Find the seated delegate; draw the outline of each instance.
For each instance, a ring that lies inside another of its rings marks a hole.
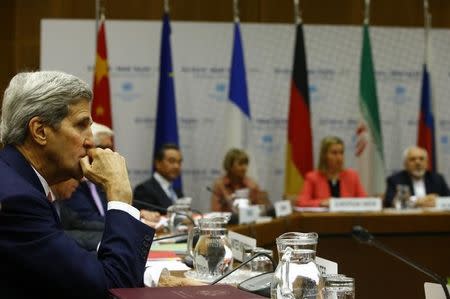
[[[254,180],[247,176],[247,171],[249,163],[249,158],[246,152],[240,149],[232,148],[225,155],[223,163],[223,167],[225,171],[225,175],[219,178],[214,182],[211,199],[211,210],[219,212],[230,212],[234,211],[233,203],[236,198],[238,193],[246,194],[250,204],[259,204],[268,205],[269,203],[266,192],[262,191]]]
[[[330,136],[324,138],[321,142],[320,155],[318,169],[307,173],[302,190],[296,201],[296,205],[302,207],[329,207],[329,198],[350,197],[366,197],[367,195],[360,181],[358,174],[353,170],[344,168],[344,142],[339,138],[334,136]]]

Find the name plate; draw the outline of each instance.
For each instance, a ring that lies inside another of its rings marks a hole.
[[[330,201],[330,212],[356,212],[377,211],[382,211],[382,202],[380,198],[331,198]]]
[[[291,203],[289,200],[282,200],[274,203],[275,213],[276,217],[280,217],[285,216],[292,214],[293,211]]]
[[[228,236],[230,240],[233,257],[235,259],[242,262],[243,260],[244,253],[244,249],[248,248],[252,249],[256,247],[256,243],[257,243],[256,239],[247,236],[231,231],[229,231]]]
[[[240,207],[239,210],[239,224],[251,223],[256,221],[259,216],[260,212],[260,210],[258,206],[249,206],[245,207]]]
[[[335,262],[316,256],[315,261],[322,275],[327,274],[338,274],[338,264]]]
[[[450,210],[450,197],[438,197],[436,201],[436,209],[441,210]]]
[[[446,298],[444,290],[441,284],[426,282],[424,284],[425,295],[425,299],[444,299]],[[447,284],[447,288],[449,291],[450,293],[450,284]]]

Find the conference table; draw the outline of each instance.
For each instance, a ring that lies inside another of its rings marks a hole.
[[[433,281],[429,277],[410,266],[375,248],[358,242],[350,235],[354,225],[361,225],[374,235],[376,239],[400,254],[424,266],[443,277],[450,277],[450,212],[411,210],[413,211],[392,211],[387,210],[380,212],[348,213],[338,212],[296,212],[288,216],[274,219],[270,222],[229,226],[229,230],[255,238],[258,246],[276,250],[275,239],[280,235],[288,231],[311,232],[316,232],[320,235],[316,255],[338,263],[338,272],[355,278],[356,298],[370,299],[409,298],[407,299],[424,298],[424,282]]]

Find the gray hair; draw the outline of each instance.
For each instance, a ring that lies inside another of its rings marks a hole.
[[[100,143],[100,135],[103,134],[104,134],[111,137],[114,136],[114,133],[109,127],[99,123],[93,122],[91,126],[91,128],[93,135],[94,139],[94,143],[97,147]]]
[[[418,149],[424,152],[426,160],[427,158],[428,160],[428,155],[427,150],[424,149],[424,148],[416,146],[410,146],[406,148],[403,153],[403,162],[406,163],[409,154],[411,150],[416,149]]]
[[[58,129],[61,122],[67,115],[69,111],[69,106],[76,103],[82,99],[91,101],[92,97],[92,92],[87,84],[80,79],[72,75],[56,71],[40,71],[38,72],[28,72],[20,73],[13,77],[4,93],[2,108],[2,113],[0,127],[0,139],[3,144],[23,144],[27,136],[29,121],[36,116],[40,117],[44,123]]]

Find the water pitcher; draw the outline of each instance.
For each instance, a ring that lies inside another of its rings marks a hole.
[[[318,238],[317,233],[309,233],[289,232],[280,236],[276,240],[279,258],[279,263],[275,271],[271,286],[271,299],[278,299],[285,298],[294,299],[311,299],[322,298],[323,280],[319,270],[315,262],[316,249]]]
[[[226,227],[228,220],[226,217],[216,217],[212,218],[203,218],[198,221],[198,226],[194,227],[194,229],[190,231],[188,241],[188,250],[193,258],[195,270],[199,279],[208,280],[214,279],[224,274],[232,269],[233,259],[230,241],[228,237],[228,231]],[[196,235],[199,235],[198,240],[194,249],[193,240]]]
[[[167,212],[169,231],[173,234],[187,232],[192,225],[193,227],[192,212],[190,206],[191,198],[181,198],[176,200],[175,204],[168,207]]]

